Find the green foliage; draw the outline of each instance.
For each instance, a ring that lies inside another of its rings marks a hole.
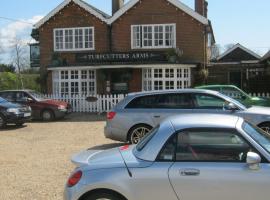
[[[39,76],[39,74],[21,74],[24,85],[24,88],[21,88],[21,83],[19,77],[19,75],[14,73],[8,72],[0,72],[0,90],[4,90],[19,89],[30,89],[40,91],[40,87],[39,84],[37,84],[36,80]]]
[[[15,72],[15,67],[12,65],[0,64],[0,72]]]

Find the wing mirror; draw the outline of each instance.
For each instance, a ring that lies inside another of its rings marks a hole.
[[[246,161],[248,165],[248,167],[252,170],[258,170],[260,169],[261,157],[256,153],[252,152],[248,152]]]
[[[239,109],[238,108],[235,104],[231,103],[230,103],[228,104],[227,104],[224,106],[225,110],[235,111]]]

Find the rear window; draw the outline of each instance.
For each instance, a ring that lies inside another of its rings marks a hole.
[[[155,95],[150,95],[148,96],[138,97],[132,100],[126,107],[127,108],[132,108],[130,109],[138,108],[136,109],[142,108],[140,109],[149,108],[154,108],[152,107],[156,104],[157,100],[157,96]]]

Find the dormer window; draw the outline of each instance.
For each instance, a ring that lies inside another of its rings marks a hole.
[[[154,25],[132,25],[131,28],[131,43],[132,49],[142,49],[161,48],[174,48],[176,45],[176,25],[174,24],[156,24]]]
[[[94,27],[80,27],[78,28],[60,28],[54,29],[54,50],[57,51],[69,51],[90,50],[94,50]]]

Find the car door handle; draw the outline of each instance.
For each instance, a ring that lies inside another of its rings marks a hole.
[[[184,169],[186,170],[181,170],[180,173],[182,176],[196,176],[200,175],[200,170],[194,169]]]
[[[156,115],[155,114],[154,118],[160,118],[160,116]]]

